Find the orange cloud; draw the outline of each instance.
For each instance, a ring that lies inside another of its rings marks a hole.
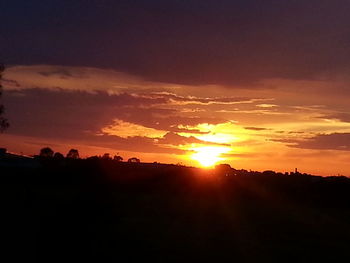
[[[126,122],[125,121],[116,119],[112,124],[102,128],[101,130],[103,134],[118,136],[124,138],[140,136],[141,137],[156,138],[163,137],[167,132],[168,131],[164,131],[146,127],[144,126],[132,123]]]

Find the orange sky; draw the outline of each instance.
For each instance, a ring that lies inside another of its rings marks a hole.
[[[38,153],[41,147],[50,146],[56,151],[66,153],[71,148],[78,148],[82,157],[108,152],[128,158],[134,156],[148,162],[182,163],[188,165],[212,165],[216,163],[229,163],[232,167],[240,169],[290,171],[297,167],[300,172],[324,175],[350,175],[348,164],[350,160],[350,118],[347,92],[345,88],[349,81],[345,73],[330,77],[319,76],[312,80],[270,79],[263,79],[248,86],[231,86],[207,85],[197,86],[147,81],[139,77],[115,71],[94,68],[37,65],[33,66],[13,66],[8,68],[4,75],[4,96],[3,101],[7,110],[6,114],[12,127],[5,133],[0,136],[0,146],[6,146],[9,151],[30,155]]]

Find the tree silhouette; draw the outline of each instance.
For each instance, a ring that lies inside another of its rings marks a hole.
[[[128,162],[135,163],[140,163],[140,159],[139,159],[135,157],[131,157],[133,158],[129,158],[128,161]]]
[[[113,158],[113,160],[119,162],[123,161],[123,158],[121,156],[117,155],[116,154]]]
[[[2,157],[6,155],[7,151],[7,149],[5,148],[0,148],[0,157]]]
[[[102,157],[103,160],[111,160],[110,154],[109,153],[105,153]]]
[[[54,158],[58,160],[60,160],[64,159],[64,155],[59,152],[56,152],[53,157]]]
[[[3,117],[3,116],[5,109],[3,105],[1,103],[0,106],[0,133],[1,133],[10,126],[7,119]],[[2,73],[3,73],[5,69],[4,65],[0,64],[0,97],[2,94],[2,87],[1,83],[2,77]]]
[[[51,148],[47,147],[43,148],[40,151],[40,152],[39,156],[41,157],[48,158],[52,158],[54,154],[54,152]]]
[[[66,157],[70,159],[79,159],[79,153],[77,149],[72,149],[67,153]]]
[[[92,156],[85,158],[88,160],[92,160],[96,161],[100,159],[99,156],[94,155],[96,156]]]

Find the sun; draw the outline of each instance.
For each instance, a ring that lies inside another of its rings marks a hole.
[[[208,146],[204,146],[202,147],[193,148],[192,150],[196,152],[191,155],[191,159],[192,159],[198,162],[203,167],[211,167],[213,166],[220,161],[225,160],[221,155],[230,151],[230,148],[226,147]]]

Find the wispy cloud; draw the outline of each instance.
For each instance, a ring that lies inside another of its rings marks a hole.
[[[289,139],[281,140],[280,141],[285,143],[289,143],[292,147],[308,149],[329,150],[350,151],[350,133],[334,133],[330,134],[320,134],[310,138],[302,140]]]

